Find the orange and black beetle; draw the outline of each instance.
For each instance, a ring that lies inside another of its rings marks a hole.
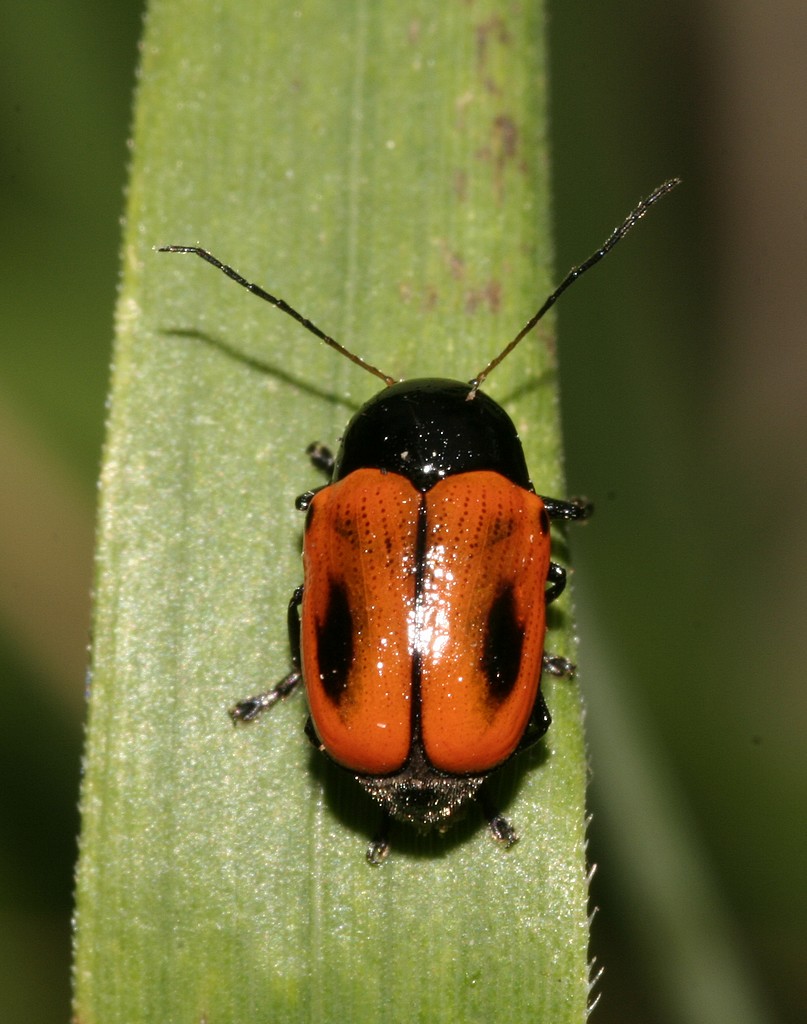
[[[397,382],[344,348],[289,306],[198,247],[168,246],[160,251],[194,252],[252,292],[286,312],[322,340],[383,380],[388,387],[366,403],[350,421],[335,459],[321,446],[311,452],[316,463],[330,473],[329,485],[299,497],[297,507],[307,512],[303,549],[304,581],[288,605],[293,671],[269,692],[238,703],[231,713],[235,721],[250,721],[304,682],[310,714],[306,731],[317,747],[350,772],[383,808],[384,826],[367,851],[375,864],[388,852],[387,827],[390,817],[422,827],[443,825],[474,796],[481,802],[494,836],[509,845],[517,838],[511,826],[492,806],[483,785],[490,772],[543,735],[552,721],[540,690],[541,673],[571,674],[570,662],[544,653],[546,606],[564,591],[566,572],[550,558],[550,521],[586,518],[592,506],[580,501],[563,501],[535,494],[515,427],[503,408],[478,389],[482,381],[533,327],[567,287],[623,237],[655,201],[678,183],[673,179],[651,194],[586,262],[573,269],[511,343],[469,384],[437,378]]]

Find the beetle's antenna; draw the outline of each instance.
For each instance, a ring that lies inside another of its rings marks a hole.
[[[620,226],[616,228],[600,248],[581,264],[573,268],[511,342],[470,382],[471,390],[468,397],[472,399],[476,392],[487,377],[533,329],[566,289],[585,272],[601,260],[638,222],[657,201],[681,183],[681,178],[672,178],[658,187],[635,208]]]
[[[170,245],[156,248],[160,252],[173,252],[194,254],[203,259],[221,271],[232,280],[265,301],[276,307],[291,317],[322,341],[360,367],[384,381],[387,386],[394,384],[396,380],[349,350],[323,331],[283,300],[271,294],[258,285],[247,280],[232,268],[201,247]]]

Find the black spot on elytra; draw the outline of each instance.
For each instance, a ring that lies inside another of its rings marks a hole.
[[[324,691],[330,700],[337,704],[341,701],[347,688],[348,676],[354,658],[353,637],[353,620],[346,592],[343,586],[331,580],[327,610],[323,623],[318,624],[317,635],[317,645],[320,676]]]
[[[515,600],[512,587],[507,587],[501,591],[492,604],[488,618],[483,655],[483,670],[487,678],[490,697],[497,702],[503,701],[512,690],[517,680],[521,662],[524,639],[523,628],[516,615]]]

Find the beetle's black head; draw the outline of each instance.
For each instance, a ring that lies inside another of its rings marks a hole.
[[[409,479],[418,490],[425,491],[447,475],[482,470],[496,471],[525,489],[532,490],[522,446],[510,417],[494,400],[478,390],[469,401],[470,384],[451,380],[430,378],[405,381],[388,387],[365,404],[348,424],[335,464],[333,479],[338,480],[359,468],[376,468],[397,473]]]

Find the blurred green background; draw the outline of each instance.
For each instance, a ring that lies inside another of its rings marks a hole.
[[[672,936],[662,886],[643,887],[643,861],[668,857],[671,871],[693,872],[725,927],[714,939],[739,961],[765,1020],[800,1023],[807,1003],[806,854],[805,566],[807,323],[807,143],[803,113],[807,99],[807,8],[793,0],[765,4],[558,1],[550,3],[557,274],[589,253],[641,195],[674,173],[686,180],[631,239],[563,300],[558,314],[569,493],[584,493],[597,503],[597,519],[573,537],[593,773],[590,854],[596,864],[594,954],[606,968],[594,1021],[682,1022],[710,1017],[687,1016],[659,967]],[[0,867],[0,1019],[7,1024],[55,1024],[69,1017],[69,947],[96,481],[102,440],[131,105],[142,3],[11,1],[0,18],[0,138],[2,142],[2,302],[0,306],[0,684],[2,692]],[[661,795],[665,819],[637,820],[632,788],[646,776]]]

